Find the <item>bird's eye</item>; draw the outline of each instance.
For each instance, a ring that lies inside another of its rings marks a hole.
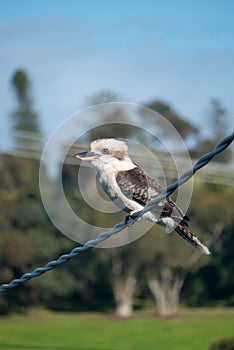
[[[104,154],[109,154],[110,153],[108,148],[103,148],[101,152]]]

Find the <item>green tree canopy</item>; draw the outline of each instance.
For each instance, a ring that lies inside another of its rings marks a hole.
[[[182,117],[178,113],[171,105],[163,101],[156,99],[146,104],[146,108],[147,107],[159,113],[169,121],[177,130],[182,137],[183,139],[187,139],[190,136],[196,135],[198,133],[198,129],[190,122],[186,120]]]
[[[36,144],[38,142],[36,134],[40,134],[40,130],[39,119],[37,114],[34,110],[33,106],[33,102],[31,94],[31,84],[29,78],[27,74],[24,70],[18,70],[14,72],[11,81],[12,86],[16,99],[17,105],[15,109],[12,114],[13,127],[16,133],[15,138],[16,145],[25,148],[31,148],[31,146],[39,146]]]

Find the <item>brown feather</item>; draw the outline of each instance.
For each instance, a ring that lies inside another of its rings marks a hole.
[[[124,195],[145,207],[146,203],[155,198],[162,192],[163,188],[158,181],[146,174],[140,167],[136,167],[130,170],[118,172],[116,178],[117,183]],[[169,196],[163,202],[163,208],[158,206],[155,207],[155,211],[159,211],[160,208],[160,214],[159,218],[172,217],[176,223],[180,223],[185,226],[188,226],[189,219],[174,202]]]

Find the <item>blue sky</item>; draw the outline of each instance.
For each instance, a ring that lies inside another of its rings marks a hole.
[[[0,2],[0,65],[1,69],[0,94],[1,117],[0,122],[0,146],[5,143],[3,137],[10,129],[9,115],[14,107],[14,100],[10,85],[11,74],[18,68],[26,69],[32,81],[35,106],[40,115],[44,132],[48,135],[55,129],[57,125],[69,116],[87,105],[87,99],[99,90],[110,89],[120,95],[122,100],[129,102],[142,103],[158,98],[168,101],[182,116],[200,125],[204,122],[204,116],[208,108],[210,98],[218,97],[228,109],[231,123],[234,107],[234,4],[233,0],[161,1],[101,1],[49,0],[45,1],[9,0]]]

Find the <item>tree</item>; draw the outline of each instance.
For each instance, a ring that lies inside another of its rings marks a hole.
[[[151,243],[150,247],[144,248],[144,244],[141,239],[139,244],[141,245],[140,255],[138,250],[132,248],[132,245],[105,253],[105,264],[109,265],[109,270],[106,272],[108,280],[111,285],[116,306],[116,315],[123,317],[127,317],[131,316],[133,308],[133,296],[137,289],[137,279],[143,264],[147,265],[148,277],[149,286],[157,302],[157,306],[161,316],[171,316],[176,313],[182,286],[189,271],[196,266],[197,261],[200,257],[199,253],[195,252],[191,255],[191,249],[178,237],[169,237],[160,231],[159,226],[154,226],[155,236]],[[134,137],[137,139],[138,135],[134,129],[129,129],[121,126],[120,130],[112,124],[105,125],[105,121],[111,116],[107,113],[102,115],[104,125],[102,129],[92,130],[92,135],[91,139],[99,137],[120,137],[125,133]],[[170,107],[158,102],[156,105],[161,107],[160,113],[164,108],[172,122],[176,124],[178,129],[183,131],[184,138],[189,137],[196,129],[177,115]],[[125,116],[124,111],[120,113],[118,108],[110,113],[116,113],[116,120],[120,120],[120,116]],[[165,129],[166,136],[170,139],[170,136]],[[141,110],[147,114],[148,110]],[[104,222],[109,223],[106,217]],[[142,113],[144,119],[146,115]],[[152,119],[152,124],[156,122]],[[147,254],[141,253],[145,251]],[[161,244],[161,249],[158,248]]]
[[[114,104],[119,100],[119,96],[114,92],[110,90],[102,90],[91,96],[88,100],[90,105],[98,105],[103,104],[100,109],[96,109],[97,116],[102,123],[102,124],[97,127],[90,129],[88,133],[84,136],[89,142],[98,138],[112,137],[115,138],[125,138],[136,133],[136,128],[130,125],[131,121],[127,115],[124,105],[120,104]]]
[[[90,106],[104,103],[115,102],[119,100],[119,98],[118,94],[113,91],[112,91],[108,89],[104,89],[97,92],[95,94],[88,98],[88,105],[90,105]]]
[[[234,348],[234,337],[230,337],[232,338],[224,338],[217,340],[213,343],[211,345],[209,349],[210,350],[233,350]]]
[[[175,128],[184,140],[185,139],[186,139],[190,137],[190,136],[194,136],[198,133],[198,129],[190,122],[186,120],[179,115],[177,111],[176,111],[167,103],[163,101],[156,99],[155,99],[150,102],[145,104],[147,105],[145,106],[160,114],[168,120]],[[155,122],[153,119],[152,123],[153,122],[155,128]],[[167,133],[167,129],[162,132]],[[173,135],[168,135],[168,137],[173,137]]]
[[[140,254],[139,249],[140,249],[139,240],[126,246],[110,249],[103,251],[98,252],[98,259],[104,264],[106,277],[111,287],[115,303],[115,312],[116,316],[123,318],[128,318],[132,316],[133,310],[133,298],[136,293],[137,289],[137,280],[139,276],[139,272],[142,266],[143,261],[142,258],[145,254]]]
[[[204,140],[204,135],[201,135],[197,143],[196,150],[193,151],[193,155],[197,157],[207,152],[211,149],[226,136],[227,136],[229,132],[228,121],[228,115],[226,109],[218,98],[211,98],[210,105],[205,117],[207,129],[209,130],[209,133]],[[232,156],[232,152],[230,147],[224,151],[220,154],[215,157],[215,161],[226,163],[230,163]]]
[[[54,239],[52,246],[53,252],[56,252],[55,238],[53,235],[54,230],[49,221],[41,202],[39,188],[39,161],[20,156],[12,156],[8,154],[2,154],[1,161],[0,205],[3,216],[0,222],[0,251],[2,266],[1,271],[1,275],[7,277],[1,282],[6,282],[23,274],[24,272],[37,264],[39,259],[48,251],[48,245],[43,246],[43,253],[38,253],[38,243],[37,239],[42,231],[49,232]],[[17,106],[15,110],[12,114],[13,122],[13,127],[17,150],[22,147],[27,150],[35,148],[39,148],[38,142],[39,138],[35,138],[40,131],[39,123],[37,114],[33,110],[30,82],[26,73],[22,70],[18,70],[13,74],[12,81],[12,85],[17,101]],[[32,280],[25,286],[17,291],[17,298],[12,294],[14,301],[4,294],[1,299],[2,307],[2,312],[8,313],[18,300],[23,300],[24,307],[27,307],[38,302],[40,283],[38,280]],[[45,258],[41,262],[46,263]]]
[[[199,266],[205,265],[208,259],[199,252],[188,246],[181,239],[181,238],[172,234],[169,236],[164,233],[159,231],[154,239],[156,240],[155,245],[153,250],[153,242],[150,244],[151,248],[148,248],[148,256],[151,258],[146,265],[148,284],[151,292],[155,300],[158,315],[162,317],[171,317],[176,315],[179,302],[180,302],[181,291],[187,277],[192,271],[197,270]],[[209,239],[209,246],[211,246],[221,237],[223,226],[216,225],[216,230],[213,234],[212,238]]]
[[[205,303],[221,297],[222,293],[231,298],[231,294],[233,289],[233,280],[231,271],[233,270],[233,241],[232,237],[233,227],[233,207],[228,205],[233,197],[233,188],[209,185],[196,185],[193,196],[189,213],[191,221],[190,227],[192,232],[201,237],[210,248],[212,253],[210,257],[206,257],[187,245],[178,237],[173,234],[170,236],[157,233],[157,245],[148,244],[146,248],[148,252],[149,261],[146,266],[148,278],[148,284],[156,302],[159,315],[164,316],[172,316],[176,314],[178,304],[181,298],[181,292],[183,292],[183,300],[194,305],[201,305],[201,300]],[[199,289],[195,288],[199,283]]]
[[[111,292],[115,303],[115,312],[118,317],[126,318],[132,316],[133,308],[133,296],[136,290],[137,275],[142,262],[137,248],[137,244],[135,243],[127,246],[109,249],[97,249],[91,253],[95,256],[91,266],[89,261],[85,261],[84,267],[79,276],[79,280],[78,297],[83,299],[87,305],[91,303],[87,299],[89,295],[91,300],[91,290],[87,290],[87,286],[96,285],[97,293],[99,295],[99,287],[100,271],[102,271],[102,285]],[[99,212],[89,207],[81,201],[78,187],[76,191],[73,189],[77,187],[77,173],[73,167],[66,164],[63,168],[63,179],[66,187],[65,192],[69,197],[69,201],[72,206],[74,211],[78,210],[79,215],[87,222],[97,227],[102,226],[104,222],[107,227],[112,227],[115,223],[124,219],[124,213],[121,212],[110,215],[101,212],[101,207]],[[95,198],[95,192],[91,195],[97,203],[100,199],[97,194]],[[97,295],[94,300],[99,300]],[[90,178],[86,175],[86,179]]]
[[[27,74],[24,70],[18,70],[13,74],[11,82],[13,90],[15,94],[17,102],[16,110],[12,113],[13,127],[16,133],[15,136],[16,145],[24,148],[29,149],[33,146],[34,148],[38,146],[38,139],[37,135],[40,134],[40,129],[38,117],[36,113],[33,109],[33,103],[31,95],[31,86],[30,81]]]
[[[196,221],[197,232],[202,234],[206,232],[211,240],[217,235],[217,238],[211,249],[212,259],[205,265],[200,265],[196,271],[191,270],[182,292],[183,299],[191,306],[201,305],[201,299],[205,305],[209,305],[215,302],[222,300],[224,305],[233,304],[233,291],[234,281],[232,272],[234,267],[233,260],[233,207],[227,204],[233,200],[234,190],[230,187],[204,185],[198,187],[194,193],[191,210],[191,220]]]
[[[227,135],[228,127],[227,112],[225,108],[222,104],[220,100],[217,98],[212,98],[210,102],[210,110],[208,111],[208,115],[210,118],[210,125],[212,134],[215,141],[219,141]]]

